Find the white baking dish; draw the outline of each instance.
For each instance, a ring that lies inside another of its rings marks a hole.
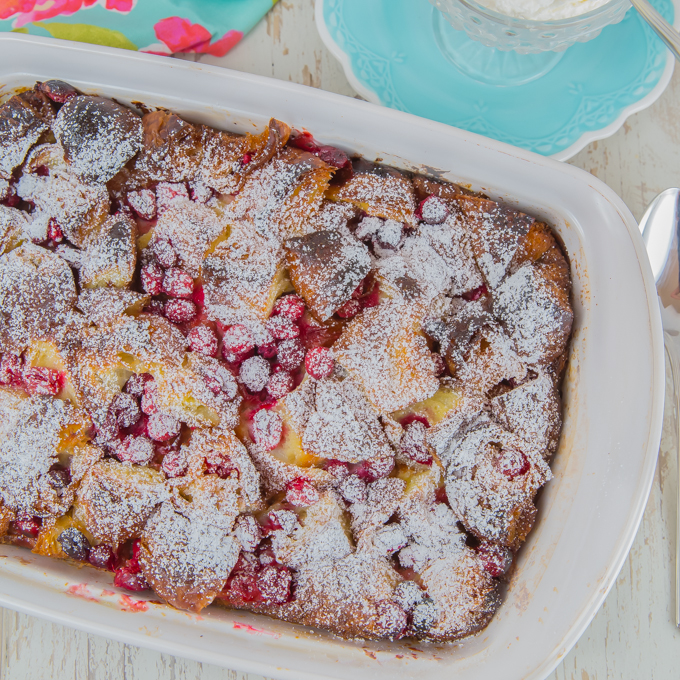
[[[108,637],[201,661],[291,680],[318,678],[456,680],[544,678],[576,642],[609,591],[630,547],[648,497],[659,443],[663,408],[664,369],[660,319],[654,284],[635,221],[625,205],[606,185],[581,170],[491,140],[410,115],[301,86],[187,62],[117,50],[4,33],[0,39],[0,82],[5,93],[39,79],[62,78],[89,92],[171,108],[190,119],[241,132],[262,126],[270,115],[309,130],[321,140],[405,168],[418,169],[470,184],[548,221],[559,231],[570,257],[574,279],[575,330],[565,387],[565,422],[560,449],[552,464],[555,477],[541,494],[539,521],[522,551],[503,605],[489,627],[476,637],[453,645],[349,642],[268,618],[211,607],[198,617],[155,603],[144,603],[112,588],[110,577],[86,568],[80,570],[12,547],[0,546],[0,604]]]

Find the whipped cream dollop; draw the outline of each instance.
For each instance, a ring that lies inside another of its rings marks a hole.
[[[570,18],[593,11],[605,4],[610,0],[476,0],[482,5],[496,12],[520,19],[540,21],[552,21]]]

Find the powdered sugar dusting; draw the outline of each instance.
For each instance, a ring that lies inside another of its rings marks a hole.
[[[353,463],[374,458],[393,457],[393,452],[382,430],[375,411],[351,380],[339,381],[325,380],[317,383],[315,393],[315,408],[309,414],[302,438],[302,444],[305,449],[319,456]]]
[[[552,376],[542,372],[536,379],[529,381],[513,390],[500,395],[491,400],[491,411],[495,419],[502,425],[522,438],[528,446],[537,449],[547,456],[556,450],[562,421],[559,397]]]
[[[350,324],[335,345],[336,360],[361,384],[369,399],[379,412],[392,412],[418,401],[422,401],[435,393],[440,383],[435,376],[435,369],[425,339],[414,332],[418,322],[413,313],[413,309],[398,301],[385,301],[376,308],[367,310]]]
[[[63,260],[49,251],[31,244],[25,244],[0,258],[0,337],[4,348],[17,352],[23,351],[31,341],[52,338],[59,327],[67,323],[69,314],[76,300],[76,289],[71,270]]]
[[[64,234],[75,246],[82,247],[88,244],[89,238],[97,229],[109,213],[109,198],[105,187],[83,183],[65,164],[62,151],[58,145],[42,145],[32,151],[26,163],[26,169],[17,185],[17,193],[23,199],[36,205],[28,229],[28,234],[33,240],[42,241],[47,240],[47,231],[50,220],[54,220],[61,228]],[[49,176],[37,175],[36,169],[44,166],[49,167]]]
[[[54,126],[54,132],[58,141],[64,149],[66,158],[76,174],[82,179],[88,182],[104,183],[111,179],[141,148],[142,136],[142,124],[140,118],[130,110],[108,99],[101,97],[80,96],[71,98],[59,111]]]
[[[167,210],[163,211],[158,220],[151,243],[163,239],[170,242],[179,256],[181,267],[194,278],[198,276],[203,258],[211,243],[219,237],[227,228],[227,223],[209,208],[186,199],[176,199]]]
[[[534,218],[446,183],[354,159],[273,118],[262,135],[237,136],[190,123],[163,109],[140,116],[109,99],[75,95],[59,108],[41,92],[28,91],[0,110],[0,297],[0,530],[11,543],[38,532],[36,551],[49,552],[55,540],[84,562],[90,549],[119,552],[115,584],[139,590],[149,584],[169,604],[197,612],[215,600],[351,637],[445,641],[473,633],[486,625],[499,603],[498,583],[535,520],[534,494],[551,476],[546,462],[556,447],[561,424],[558,385],[572,320],[568,264],[545,226],[527,235]],[[53,124],[57,144],[37,144]]]
[[[316,317],[322,321],[328,319],[351,295],[368,273],[371,267],[371,259],[367,248],[349,235],[336,231],[319,231],[302,237],[289,239],[286,244],[287,262],[293,284],[300,293]]]
[[[532,526],[536,511],[532,501],[537,489],[552,477],[550,470],[541,456],[533,451],[524,450],[523,441],[490,421],[484,414],[464,433],[453,441],[448,450],[441,455],[446,469],[446,487],[450,504],[455,514],[471,531],[479,536],[513,547],[518,547]],[[513,478],[504,474],[497,460],[504,450],[518,450],[529,459],[529,469]]]
[[[15,426],[0,439],[0,495],[4,503],[11,508],[28,514],[45,516],[50,514],[48,500],[55,497],[55,491],[49,484],[46,475],[50,468],[54,464],[61,449],[61,433],[74,416],[70,406],[65,402],[47,397],[35,397],[23,400],[17,405],[13,420]],[[9,396],[1,399],[4,403]]]
[[[519,353],[529,363],[547,363],[563,352],[570,332],[573,319],[573,313],[570,307],[561,300],[561,296],[541,273],[537,267],[527,264],[509,277],[498,290],[493,305],[493,311],[508,331]]]
[[[47,124],[39,117],[33,108],[16,95],[0,107],[0,148],[2,152],[0,156],[0,178],[9,179],[14,169],[21,165],[31,147],[37,143],[43,133],[49,129]]]

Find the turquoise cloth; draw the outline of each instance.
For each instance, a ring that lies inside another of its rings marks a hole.
[[[170,54],[182,52],[205,53],[223,57],[271,8],[277,0],[0,0],[0,30],[21,32],[160,54]]]

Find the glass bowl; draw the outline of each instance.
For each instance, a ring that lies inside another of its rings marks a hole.
[[[589,12],[568,18],[551,21],[536,21],[508,16],[487,8],[471,0],[429,0],[435,8],[433,15],[433,29],[436,42],[442,52],[461,72],[478,81],[501,87],[519,85],[535,80],[554,68],[560,60],[565,50],[577,42],[585,42],[598,36],[604,27],[621,21],[631,6],[629,0],[613,0]]]
[[[589,12],[569,18],[552,21],[537,21],[518,18],[504,15],[478,4],[472,0],[429,0],[446,18],[454,29],[466,32],[468,36],[486,46],[505,51],[512,50],[520,54],[538,53],[548,51],[562,51],[576,42],[584,42],[596,37],[605,26],[621,21],[631,6],[629,0],[613,0]]]

